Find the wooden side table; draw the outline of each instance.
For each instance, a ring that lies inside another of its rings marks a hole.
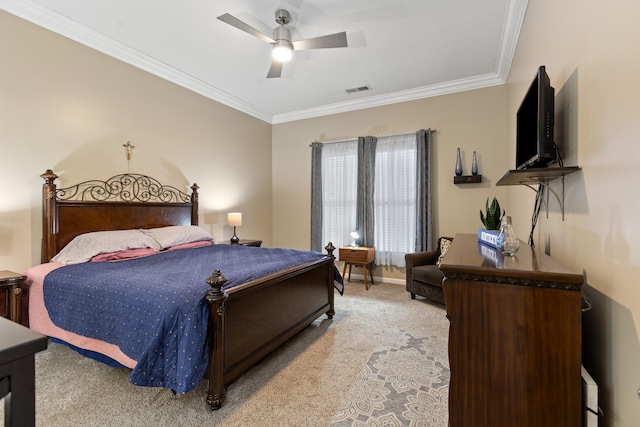
[[[23,285],[26,280],[26,276],[7,270],[0,270],[0,316],[7,318],[15,322],[20,323],[21,321],[21,285]]]
[[[239,245],[246,246],[261,247],[262,243],[262,240],[244,239],[240,239],[238,243],[232,243],[228,241],[215,242],[218,244],[224,244]]]
[[[374,284],[372,269],[372,265],[375,259],[375,248],[371,247],[355,247],[347,246],[339,248],[339,260],[344,262],[343,273],[343,278],[345,275],[347,264],[349,267],[349,280],[350,282],[351,270],[353,265],[359,266],[363,268],[363,273],[366,291],[368,290],[367,269],[371,278],[371,284]]]
[[[4,397],[5,403],[4,426],[23,427],[35,426],[35,354],[47,348],[48,338],[23,326],[4,318],[0,318],[0,399]]]
[[[261,247],[262,243],[262,240],[241,239],[240,239],[238,243],[236,244],[247,246]]]

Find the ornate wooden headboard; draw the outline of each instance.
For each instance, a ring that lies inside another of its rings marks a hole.
[[[42,251],[42,262],[47,262],[77,235],[93,231],[104,231],[124,229],[150,228],[173,225],[198,225],[198,186],[194,183],[191,187],[191,195],[183,192],[174,187],[163,185],[155,179],[144,175],[127,173],[114,176],[104,181],[94,180],[86,181],[73,186],[57,189],[54,182],[58,177],[52,170],[48,170],[40,176],[44,179],[42,198],[43,232]]]

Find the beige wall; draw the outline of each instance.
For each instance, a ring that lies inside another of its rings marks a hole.
[[[0,186],[0,268],[20,271],[39,261],[40,233],[40,173],[50,167],[60,173],[62,184],[127,171],[122,144],[129,140],[136,146],[130,168],[187,186],[194,181],[201,185],[202,219],[218,238],[231,236],[223,214],[232,209],[245,212],[245,224],[239,230],[240,237],[263,238],[267,244],[305,249],[309,247],[310,142],[366,135],[385,135],[430,127],[438,130],[433,145],[437,234],[475,231],[479,227],[478,212],[487,197],[497,196],[513,217],[517,235],[526,240],[535,193],[525,187],[495,187],[495,183],[515,162],[515,111],[538,66],[546,65],[556,92],[558,142],[563,144],[567,165],[578,164],[584,169],[565,180],[566,216],[562,221],[556,201],[550,200],[548,220],[543,212],[535,235],[537,244],[566,265],[586,274],[585,292],[594,307],[584,314],[584,363],[599,384],[604,426],[635,426],[640,418],[640,403],[637,392],[640,387],[640,291],[637,278],[640,272],[640,227],[636,218],[640,205],[632,175],[638,160],[640,56],[638,52],[640,5],[630,0],[609,2],[566,0],[530,1],[507,85],[314,119],[271,126],[0,12],[0,181],[7,184]],[[455,186],[452,182],[456,147],[461,147],[468,172],[472,150],[478,151],[483,184]],[[375,274],[399,279],[400,271],[379,271]]]
[[[127,163],[123,144],[130,140],[135,147],[130,164],[131,172],[147,174],[186,190],[195,182],[200,186],[200,224],[220,239],[229,239],[233,232],[226,224],[226,213],[231,210],[244,212],[244,225],[237,230],[240,237],[260,238],[271,244],[271,125],[222,105],[0,11],[0,156],[2,163],[0,176],[0,268],[21,271],[39,262],[41,231],[40,207],[41,173],[51,167],[60,177],[59,186],[70,185],[86,179],[104,178],[127,171]]]
[[[548,246],[553,257],[579,272],[584,272],[587,284],[583,291],[591,300],[593,308],[584,314],[584,364],[599,384],[604,426],[638,426],[640,418],[640,288],[638,279],[640,272],[640,203],[638,187],[633,177],[639,155],[640,115],[640,26],[640,4],[634,1],[603,2],[594,0],[576,1],[539,0],[530,1],[507,85],[508,105],[507,117],[509,142],[515,138],[514,116],[520,101],[538,66],[544,64],[556,91],[556,140],[567,154],[567,165],[580,165],[583,171],[567,177],[565,184],[565,221],[561,219],[557,202],[551,199],[549,218],[542,214],[535,238],[541,247]],[[516,233],[523,237],[527,232],[524,226],[531,213],[534,193],[525,188],[511,187],[509,191],[507,208],[515,215]],[[509,143],[509,158],[515,158],[514,144]],[[561,190],[560,182],[554,188]]]
[[[476,231],[478,226],[477,211],[486,198],[494,195],[503,200],[521,238],[527,240],[535,193],[525,187],[495,187],[495,182],[509,169],[515,167],[515,113],[539,65],[545,65],[556,90],[556,140],[561,146],[566,165],[579,165],[583,170],[566,178],[564,191],[565,217],[563,222],[558,203],[551,197],[547,214],[544,208],[534,235],[537,246],[568,266],[585,274],[586,284],[584,292],[594,307],[584,314],[584,363],[600,387],[601,406],[605,413],[602,426],[635,426],[640,416],[638,393],[640,386],[640,290],[637,279],[640,268],[640,227],[635,217],[640,208],[635,185],[630,177],[640,154],[637,142],[640,89],[639,27],[640,5],[629,0],[611,3],[543,0],[530,2],[508,81],[504,86],[326,117],[276,125],[273,129],[273,228],[275,245],[309,248],[309,229],[310,142],[412,131],[423,126],[438,129],[434,144],[437,235]],[[458,145],[466,155],[466,171],[470,166],[470,153],[475,149],[481,156],[481,172],[485,179],[481,186],[456,186],[452,184],[455,149]],[[402,271],[379,271],[375,274],[398,279]],[[552,185],[555,190],[562,193],[562,186],[560,180]]]
[[[479,218],[479,210],[484,207],[486,199],[495,197],[506,203],[506,188],[494,186],[508,168],[506,145],[506,90],[504,86],[495,87],[323,117],[275,125],[273,129],[273,229],[274,243],[278,246],[310,249],[310,186],[311,142],[337,140],[369,135],[376,136],[410,132],[423,128],[437,129],[437,133],[433,136],[432,152],[434,168],[434,209],[437,235],[453,235],[458,232],[476,232],[482,225]],[[479,171],[483,176],[482,184],[453,185],[456,147],[461,149],[465,175],[470,174],[472,153],[477,152]],[[378,269],[373,275],[404,280],[404,269]],[[335,246],[350,242],[334,242]]]

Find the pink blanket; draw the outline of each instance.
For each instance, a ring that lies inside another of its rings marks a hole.
[[[137,362],[126,355],[116,345],[72,333],[62,329],[53,324],[50,318],[44,303],[43,285],[45,276],[51,271],[64,265],[60,263],[46,263],[28,269],[25,273],[29,287],[29,326],[31,329],[47,336],[57,338],[82,349],[97,352],[107,356],[125,366],[130,368],[134,368]]]

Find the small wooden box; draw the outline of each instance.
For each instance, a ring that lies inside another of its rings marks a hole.
[[[357,247],[353,248],[348,246],[339,248],[339,260],[345,262],[352,264],[361,264],[365,265],[370,263],[374,261],[375,257],[375,248],[369,247]]]
[[[359,266],[363,268],[363,276],[365,284],[365,287],[368,291],[367,268],[371,278],[371,282],[373,285],[373,277],[372,266],[375,259],[375,248],[371,247],[354,247],[348,246],[339,248],[339,261],[344,262],[343,273],[343,278],[345,275],[347,266],[349,266],[349,282],[350,280],[352,266]]]

